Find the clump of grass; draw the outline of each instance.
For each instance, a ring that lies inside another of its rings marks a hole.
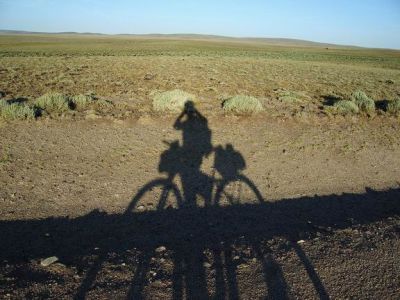
[[[71,102],[73,103],[74,107],[74,108],[79,110],[84,109],[90,105],[93,102],[94,98],[92,95],[87,95],[79,94],[81,95],[76,95],[71,97]]]
[[[337,102],[334,105],[335,108],[337,113],[345,115],[350,114],[355,114],[359,113],[359,108],[355,102],[347,100],[341,100]]]
[[[222,105],[223,109],[227,112],[240,113],[248,114],[257,113],[263,110],[263,107],[261,103],[257,98],[249,96],[242,95],[238,95],[224,101]]]
[[[7,120],[17,120],[30,119],[34,119],[36,115],[35,110],[25,104],[21,103],[13,103],[9,104],[8,102],[0,100],[0,117]]]
[[[305,100],[309,99],[309,97],[303,93],[290,91],[283,91],[279,93],[279,98],[278,96],[279,101],[283,102],[292,103],[297,103],[302,102]]]
[[[153,109],[156,111],[172,111],[177,112],[182,111],[185,107],[185,103],[189,101],[195,101],[195,96],[189,93],[177,89],[175,90],[169,91],[156,94],[153,99]]]
[[[375,101],[370,98],[362,91],[355,91],[351,96],[351,100],[357,105],[361,112],[362,111],[368,113],[373,113],[375,110]]]
[[[387,104],[386,111],[393,114],[400,114],[400,98],[397,98],[393,100],[388,102]]]
[[[69,110],[70,108],[70,99],[68,96],[58,93],[48,93],[36,99],[35,104],[38,107],[48,112],[64,112]]]
[[[93,101],[94,107],[99,110],[110,110],[115,107],[112,101],[102,99],[98,99],[98,100]]]

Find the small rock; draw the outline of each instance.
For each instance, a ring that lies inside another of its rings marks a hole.
[[[155,250],[157,254],[158,253],[162,253],[166,251],[166,247],[162,246],[159,247],[155,249],[157,250]]]
[[[202,264],[204,265],[203,266],[206,268],[211,268],[211,264],[207,262],[206,262]]]
[[[151,74],[149,73],[144,76],[144,80],[151,80],[155,78],[157,76],[155,74]]]
[[[138,208],[138,211],[144,211],[145,209],[146,208],[142,205],[138,206],[137,210]]]
[[[301,240],[297,241],[297,244],[304,244],[305,242],[305,240]]]
[[[42,265],[40,266],[47,267],[54,263],[58,261],[58,258],[56,256],[52,256],[42,260],[40,264]]]
[[[150,275],[153,277],[156,277],[157,275],[158,274],[154,271],[150,271]]]

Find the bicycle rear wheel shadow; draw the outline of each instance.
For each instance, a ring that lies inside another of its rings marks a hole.
[[[156,210],[162,210],[168,208],[173,208],[177,209],[183,205],[183,199],[177,185],[173,182],[173,178],[158,178],[153,180],[142,187],[132,199],[129,205],[125,211],[125,214],[132,212],[145,210],[149,208],[152,209],[154,206]],[[158,199],[155,204],[154,199]]]

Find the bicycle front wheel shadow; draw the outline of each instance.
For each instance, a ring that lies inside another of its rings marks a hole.
[[[142,187],[136,194],[132,199],[130,203],[125,212],[125,213],[136,212],[142,212],[152,210],[162,210],[168,208],[180,208],[183,202],[181,194],[178,188],[175,183],[170,180],[166,178],[160,178],[151,181]]]
[[[224,179],[217,182],[216,190],[214,198],[214,203],[218,206],[222,206],[244,204],[252,204],[263,203],[264,200],[260,192],[256,186],[247,176],[241,174],[232,178],[224,180]]]

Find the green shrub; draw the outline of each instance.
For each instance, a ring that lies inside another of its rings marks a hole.
[[[27,119],[34,119],[36,114],[34,109],[24,104],[18,103],[14,103],[10,104],[5,101],[0,100],[0,117],[7,120],[15,120],[20,119],[18,120]]]
[[[309,99],[309,97],[303,93],[297,92],[287,91],[283,91],[279,93],[279,98],[278,98],[281,102],[294,103],[302,102]]]
[[[388,102],[386,109],[387,112],[394,114],[400,114],[400,98],[398,98],[394,100]]]
[[[347,100],[340,100],[334,104],[336,111],[337,112],[344,115],[349,114],[355,114],[359,113],[359,108],[355,102]]]
[[[80,109],[84,109],[88,106],[93,102],[94,98],[92,95],[87,95],[79,94],[81,95],[76,95],[71,97],[71,101],[74,105],[75,109],[82,110]]]
[[[352,94],[351,99],[358,107],[360,110],[361,111],[368,113],[373,113],[375,110],[375,102],[364,93],[365,92],[359,91],[357,91]]]
[[[49,112],[64,112],[69,110],[70,100],[68,96],[58,93],[48,93],[36,99],[35,104],[38,107]]]
[[[253,113],[257,113],[263,110],[263,107],[261,103],[257,98],[249,96],[242,95],[238,95],[224,101],[222,105],[223,109],[227,112],[242,113],[249,114]]]
[[[156,94],[153,99],[153,109],[156,111],[172,111],[177,112],[182,111],[185,107],[185,103],[189,101],[195,101],[195,96],[189,93],[185,92],[181,90],[173,90]]]

